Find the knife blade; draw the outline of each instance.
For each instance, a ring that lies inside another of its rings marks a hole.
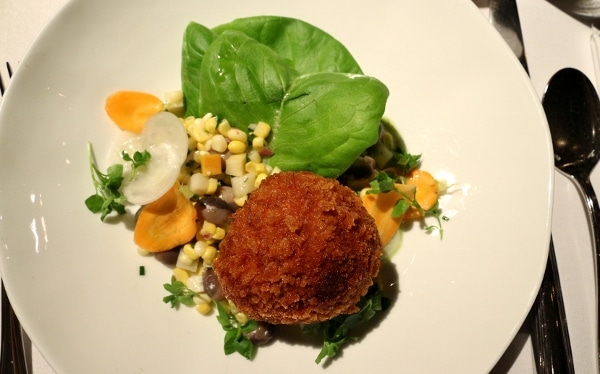
[[[537,373],[574,373],[573,361],[568,328],[553,241],[551,236],[550,241],[548,261],[539,292],[527,319],[531,332],[534,355]],[[489,7],[490,21],[506,42],[520,62],[525,71],[529,74],[516,0],[490,0]]]

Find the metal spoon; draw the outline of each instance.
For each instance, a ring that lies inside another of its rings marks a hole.
[[[600,158],[600,102],[594,86],[585,75],[576,69],[566,68],[556,73],[550,80],[547,87],[542,101],[551,132],[554,147],[555,165],[559,170],[572,179],[583,195],[593,233],[593,251],[595,259],[596,289],[596,309],[597,317],[596,356],[599,360],[600,313],[598,315],[598,299],[600,267],[600,209],[597,198],[590,180],[590,174]]]

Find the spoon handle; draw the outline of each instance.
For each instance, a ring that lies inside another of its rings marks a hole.
[[[595,291],[596,289],[596,314],[597,318],[596,335],[596,357],[598,366],[600,369],[600,311],[598,304],[600,295],[599,291],[600,283],[600,208],[596,194],[590,180],[589,175],[576,175],[575,178],[578,183],[576,183],[580,188],[582,193],[589,218],[589,222],[592,228],[593,242],[593,253],[595,260],[594,264],[596,280]]]

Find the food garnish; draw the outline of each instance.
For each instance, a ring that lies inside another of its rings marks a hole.
[[[164,102],[153,95],[135,91],[120,91],[108,96],[105,107],[110,118],[132,137],[117,150],[120,159],[103,173],[98,169],[89,144],[90,167],[96,193],[86,200],[86,206],[104,220],[110,213],[127,214],[126,205],[139,205],[134,233],[135,245],[173,268],[171,281],[162,285],[169,294],[162,299],[173,308],[189,305],[205,316],[215,313],[224,331],[224,354],[238,353],[252,360],[258,346],[270,342],[277,324],[295,324],[307,334],[321,334],[324,342],[315,363],[336,357],[344,345],[356,340],[351,331],[388,308],[389,302],[378,279],[383,247],[398,233],[403,220],[436,217],[438,226],[427,226],[427,230],[441,229],[438,184],[430,173],[419,169],[420,156],[407,153],[401,138],[390,124],[382,119],[389,91],[378,79],[366,76],[346,48],[329,34],[303,21],[285,17],[265,16],[239,19],[211,29],[192,21],[185,30],[182,52],[182,91],[169,93]]]

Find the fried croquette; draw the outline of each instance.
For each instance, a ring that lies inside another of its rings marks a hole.
[[[228,233],[220,245],[220,254],[214,263],[214,268],[226,297],[235,304],[239,311],[256,320],[277,324],[305,324],[325,321],[341,314],[350,314],[358,311],[356,304],[373,283],[381,265],[382,247],[374,220],[364,208],[357,194],[337,181],[308,172],[282,172],[267,177],[251,195],[245,205],[234,213]]]

